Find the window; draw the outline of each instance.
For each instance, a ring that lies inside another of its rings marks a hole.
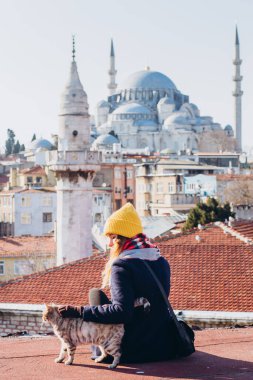
[[[36,177],[36,184],[42,184],[42,177]]]
[[[169,182],[168,185],[168,192],[171,193],[174,191],[174,183],[173,182]]]
[[[52,222],[52,213],[43,213],[43,222],[47,223],[48,222]]]
[[[97,223],[101,223],[102,219],[101,213],[96,213],[95,216],[95,222]]]
[[[115,171],[115,178],[121,178],[121,170],[117,168],[116,167],[114,173]]]
[[[116,210],[120,209],[122,205],[121,199],[117,199],[119,200],[115,200]]]
[[[163,193],[163,183],[158,183],[157,182],[156,187],[157,192],[161,193],[162,191]]]
[[[26,213],[22,213],[21,216],[21,224],[31,224],[31,214]]]
[[[5,262],[4,261],[0,261],[0,275],[4,275],[5,273],[4,274],[5,270],[4,271],[5,268]]]
[[[33,271],[34,262],[27,261],[23,260],[15,260],[14,263],[14,274],[19,275],[24,275],[31,274]]]
[[[26,207],[30,207],[31,205],[31,197],[29,196],[25,196],[21,198],[21,206]]]
[[[129,179],[133,178],[133,171],[131,170],[127,170],[127,178]]]
[[[43,196],[42,201],[42,205],[45,206],[52,206],[52,196],[50,196],[46,195],[48,196]]]
[[[27,184],[32,184],[33,182],[33,177],[32,176],[28,176],[27,179]]]

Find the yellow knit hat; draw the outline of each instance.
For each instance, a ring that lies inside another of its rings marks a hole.
[[[104,235],[112,234],[119,235],[130,238],[140,233],[142,233],[143,229],[142,224],[140,218],[135,209],[131,203],[126,203],[125,205],[111,215],[107,220],[104,229]]]

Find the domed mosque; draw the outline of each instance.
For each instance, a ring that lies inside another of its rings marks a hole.
[[[114,48],[112,41],[110,60],[111,65],[109,70],[110,80],[108,87],[111,92],[107,100],[103,100],[98,103],[96,111],[96,125],[99,142],[94,141],[94,146],[101,146],[101,141],[105,141],[108,149],[108,141],[114,140],[109,138],[102,139],[101,135],[108,136],[108,133],[112,133],[118,139],[123,149],[136,149],[148,147],[151,152],[158,152],[168,149],[175,152],[188,149],[192,151],[197,151],[200,137],[203,132],[220,130],[218,131],[223,131],[219,123],[214,123],[212,117],[201,116],[197,106],[189,102],[189,96],[181,93],[171,79],[162,73],[151,70],[148,66],[144,70],[133,73],[117,89]],[[233,132],[229,131],[231,136]]]

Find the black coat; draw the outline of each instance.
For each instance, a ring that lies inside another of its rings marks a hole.
[[[119,258],[112,264],[111,281],[111,296],[112,304],[104,306],[88,306],[84,307],[83,316],[83,320],[101,323],[111,324],[123,323],[125,326],[125,332],[122,344],[122,355],[121,362],[139,362],[165,360],[174,357],[173,329],[165,302],[157,285],[140,258],[123,259]],[[168,263],[162,256],[157,259],[152,261],[146,260],[159,279],[165,290],[167,295],[169,295],[170,285],[170,268]],[[134,308],[134,300],[139,297],[143,297],[147,298],[151,305],[151,309],[149,313],[145,314],[142,307]]]

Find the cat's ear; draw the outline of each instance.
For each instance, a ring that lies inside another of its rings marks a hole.
[[[50,307],[49,305],[45,303],[44,305],[47,311]]]

